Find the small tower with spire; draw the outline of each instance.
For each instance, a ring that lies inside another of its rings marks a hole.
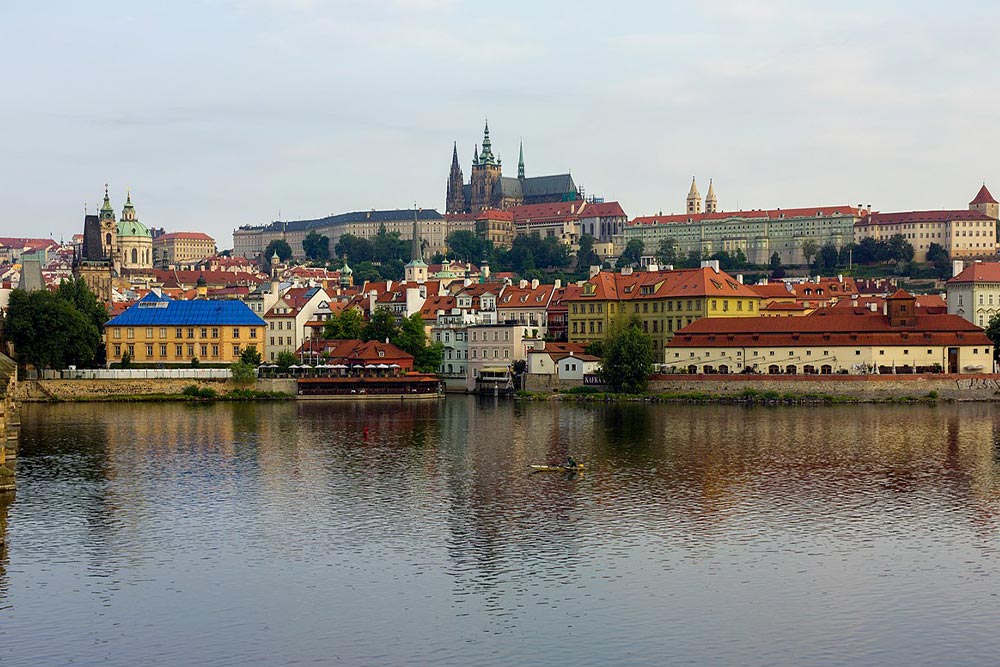
[[[1000,217],[1000,205],[991,194],[984,183],[974,199],[969,204],[969,209],[979,211],[996,220]]]
[[[423,261],[419,233],[417,216],[418,212],[416,207],[414,207],[411,243],[411,261],[404,268],[404,277],[407,282],[423,283],[427,281],[428,268],[427,264]]]
[[[710,185],[705,200],[705,213],[714,213],[718,212],[717,198],[715,194],[712,179],[710,179]]]
[[[447,188],[446,207],[446,212],[450,214],[457,213],[464,213],[466,208],[464,197],[464,177],[459,162],[457,151],[457,141],[453,148],[453,156]]]
[[[519,144],[518,176],[517,175],[518,180],[523,182],[525,178],[525,170],[523,150],[523,139]]]
[[[114,210],[110,202],[109,191],[109,185],[106,183],[103,203],[99,214],[101,234],[101,251],[104,258],[111,261],[117,260],[117,223]]]
[[[686,201],[687,205],[686,209],[688,214],[699,214],[702,210],[702,199],[696,184],[695,178],[693,176],[691,186]]]

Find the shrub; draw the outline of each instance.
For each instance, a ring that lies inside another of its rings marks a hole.
[[[566,389],[564,393],[571,394],[594,394],[601,393],[601,389],[593,386],[581,385],[580,386],[576,386]]]
[[[192,384],[187,386],[182,390],[182,394],[191,398],[214,399],[218,397],[218,392],[212,388],[206,387],[200,387],[197,385]]]
[[[233,381],[237,383],[250,383],[255,381],[257,376],[256,367],[243,362],[235,362],[230,367]]]

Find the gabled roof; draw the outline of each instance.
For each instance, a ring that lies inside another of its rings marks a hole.
[[[202,232],[172,232],[170,233],[163,234],[153,239],[156,242],[161,242],[171,240],[184,240],[205,241],[214,242],[214,238]]]
[[[584,207],[580,215],[581,218],[608,217],[627,217],[619,202],[615,201],[611,202],[599,202],[595,203],[587,202]]]
[[[701,297],[738,297],[760,299],[760,295],[725,272],[708,267],[655,272],[635,271],[630,274],[623,274],[619,272],[602,271],[586,282],[593,285],[593,292],[588,294],[586,287],[580,295],[568,300],[577,301],[627,300]]]
[[[577,188],[573,180],[572,175],[568,174],[562,174],[525,178],[521,183],[524,197],[542,196],[551,195],[560,195],[577,192]]]
[[[845,217],[852,217],[859,218],[867,212],[851,206],[827,206],[820,207],[785,209],[770,209],[691,214],[644,216],[638,217],[628,222],[628,226],[642,225],[681,224],[732,219],[754,221],[777,220],[788,218]]]
[[[960,273],[947,281],[948,284],[969,283],[982,282],[995,283],[1000,282],[1000,263],[994,262],[974,262],[968,266]]]
[[[570,220],[578,219],[580,211],[586,204],[582,201],[571,201],[561,202],[535,204],[515,206],[510,209],[515,223],[523,223]]]
[[[546,308],[555,288],[551,283],[547,285],[540,285],[536,288],[527,287],[523,288],[513,285],[505,287],[497,301],[497,309],[503,309]]]
[[[109,321],[105,326],[265,326],[264,321],[258,316],[242,301],[234,300],[199,300],[181,301],[159,296],[151,292],[120,315]]]
[[[991,194],[984,183],[974,199],[970,203],[970,205],[987,204],[996,204],[998,203]]]

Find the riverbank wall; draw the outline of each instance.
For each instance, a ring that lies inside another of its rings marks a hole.
[[[15,361],[0,353],[0,389],[4,392],[0,402],[0,557],[2,557],[6,542],[7,516],[7,508],[13,500],[15,488],[15,472],[14,468],[17,451],[19,424],[16,409],[15,395],[17,384],[17,371]]]
[[[781,395],[812,396],[832,396],[876,402],[916,398],[934,397],[945,400],[968,401],[1000,401],[1000,375],[985,374],[951,375],[932,374],[928,375],[809,376],[803,375],[654,375],[647,391],[652,394],[699,395],[731,397],[750,390],[760,393],[775,392]],[[580,382],[560,381],[553,376],[528,375],[525,389],[535,392],[562,392],[581,386]]]

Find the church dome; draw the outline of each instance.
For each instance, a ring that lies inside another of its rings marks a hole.
[[[118,237],[144,237],[151,238],[151,233],[145,225],[137,220],[122,220],[118,223],[117,230]]]

